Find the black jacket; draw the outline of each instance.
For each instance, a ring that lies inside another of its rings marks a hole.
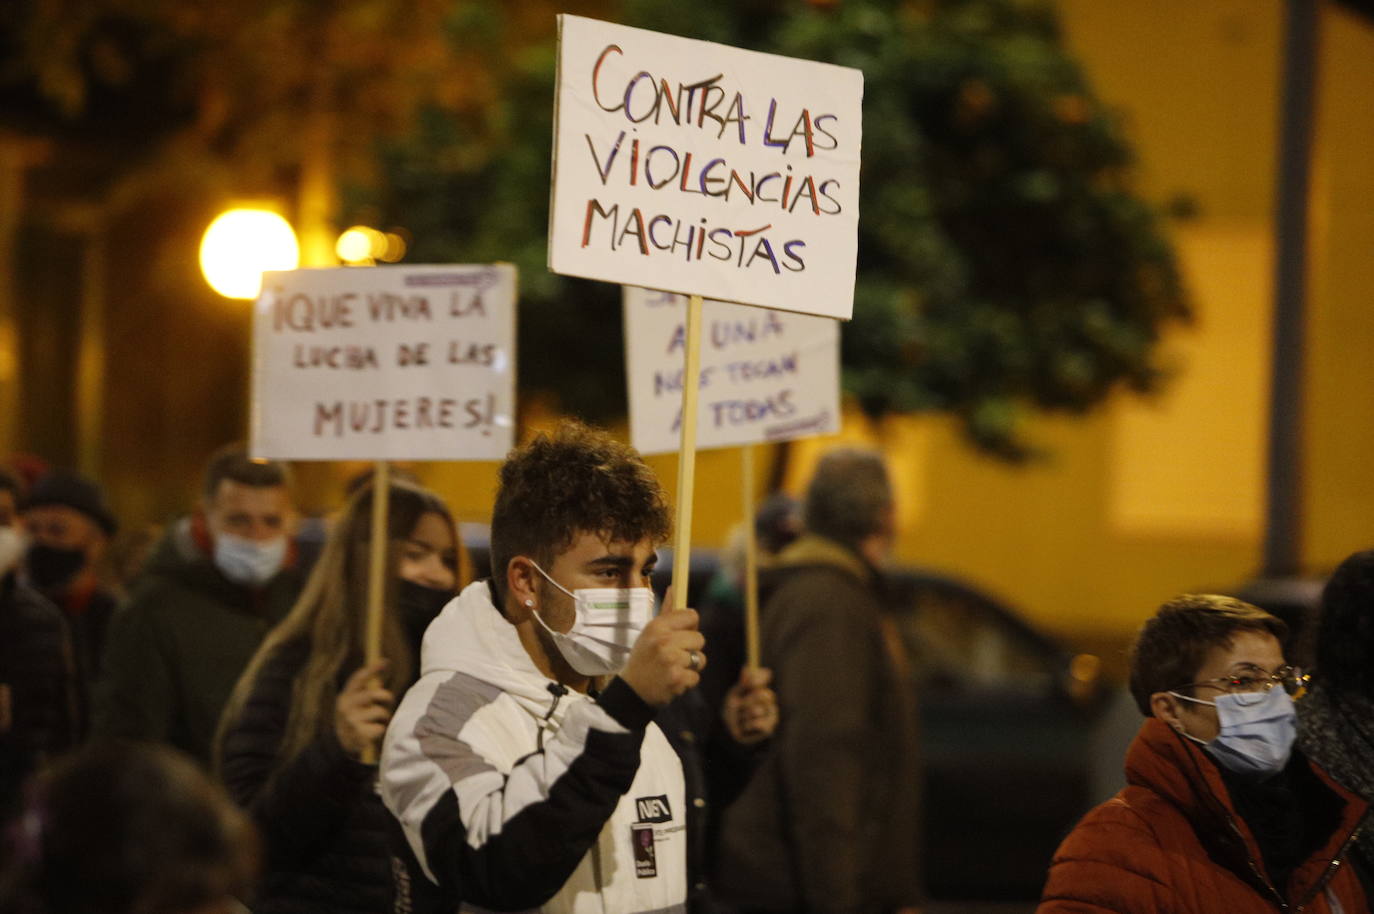
[[[192,517],[174,524],[135,583],[128,603],[117,612],[110,625],[100,681],[96,687],[93,732],[96,737],[144,740],[171,744],[210,766],[212,742],[222,711],[238,679],[268,631],[290,610],[304,580],[299,566],[286,567],[258,590],[233,583],[218,570],[200,541]]]
[[[90,730],[95,686],[99,677],[101,661],[110,623],[119,606],[119,600],[113,592],[103,588],[98,588],[80,597],[54,601],[66,617],[71,637],[73,659],[77,684],[78,730],[83,738]]]
[[[0,577],[0,682],[8,693],[0,712],[6,719],[0,727],[0,822],[16,809],[23,781],[48,759],[74,745],[77,737],[76,681],[68,628],[61,612],[33,589],[19,582],[12,573]]]
[[[308,642],[298,641],[280,647],[262,667],[239,717],[226,732],[220,758],[223,779],[232,797],[252,815],[262,833],[266,854],[264,876],[255,910],[259,914],[306,914],[312,912],[375,914],[409,909],[397,903],[389,830],[389,815],[375,789],[376,768],[348,757],[329,728],[286,765],[277,767],[295,680],[303,670],[309,653]]]

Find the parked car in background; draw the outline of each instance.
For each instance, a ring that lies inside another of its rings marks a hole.
[[[1093,760],[1097,726],[1110,694],[1099,680],[1100,662],[1090,655],[1076,654],[1028,624],[1020,614],[1001,601],[963,581],[922,569],[900,568],[891,572],[901,625],[918,669],[924,770],[923,837],[928,891],[940,900],[1033,901],[1039,897],[1050,859],[1062,838],[1095,802]]]

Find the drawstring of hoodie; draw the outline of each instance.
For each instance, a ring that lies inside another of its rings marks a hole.
[[[542,720],[537,740],[537,750],[542,751],[544,738],[561,699],[568,691],[567,687],[559,683],[549,683],[546,688],[553,696],[553,701],[547,713]]]

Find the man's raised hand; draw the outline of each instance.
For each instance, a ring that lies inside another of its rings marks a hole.
[[[693,609],[665,609],[645,627],[633,646],[630,656],[620,676],[646,703],[654,707],[661,707],[699,683],[701,671],[706,663],[704,636],[698,630],[698,615]]]

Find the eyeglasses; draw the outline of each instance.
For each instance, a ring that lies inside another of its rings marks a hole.
[[[1203,686],[1216,689],[1231,694],[1241,694],[1267,692],[1275,686],[1280,684],[1291,695],[1295,695],[1302,691],[1310,677],[1303,674],[1300,668],[1288,664],[1271,673],[1262,668],[1251,666],[1234,676],[1218,678],[1192,683],[1179,687],[1179,689],[1189,689]]]

